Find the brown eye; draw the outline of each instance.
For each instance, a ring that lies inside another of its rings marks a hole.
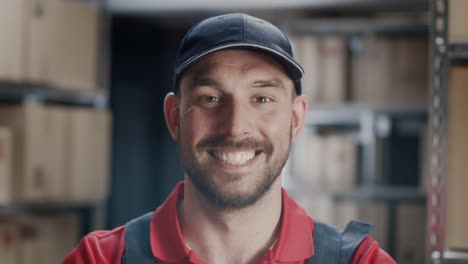
[[[219,98],[215,96],[205,96],[204,99],[205,102],[211,103],[215,103],[220,101],[220,98]]]
[[[258,103],[262,103],[261,104],[270,102],[271,100],[270,98],[263,96],[259,96],[261,97],[258,97],[254,100]]]

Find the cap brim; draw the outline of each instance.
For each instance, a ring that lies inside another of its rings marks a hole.
[[[238,48],[243,49],[253,50],[257,51],[271,55],[282,65],[293,80],[296,81],[301,79],[304,73],[304,71],[300,65],[293,59],[271,48],[264,46],[251,43],[231,43],[218,46],[195,55],[188,59],[183,63],[176,69],[176,76],[178,76],[190,66],[200,59],[208,55],[217,51],[229,49],[234,49]]]

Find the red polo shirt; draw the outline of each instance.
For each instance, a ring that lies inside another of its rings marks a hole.
[[[301,207],[296,204],[283,189],[282,194],[283,211],[281,227],[279,237],[272,249],[259,260],[257,264],[271,264],[275,263],[300,264],[307,263],[308,259],[314,255],[313,234],[314,222]],[[190,250],[185,243],[179,225],[177,211],[177,201],[183,199],[184,189],[184,183],[179,183],[175,189],[161,206],[157,208],[152,217],[150,231],[150,240],[152,252],[155,258],[155,263],[194,264],[203,264],[201,260],[197,258],[196,253]],[[124,249],[124,225],[110,231],[95,231],[84,237],[80,243],[65,259],[63,263],[68,264],[119,263]],[[380,249],[377,242],[367,237],[359,247],[350,263],[360,263],[365,264],[369,263],[390,264],[397,263],[386,253]]]

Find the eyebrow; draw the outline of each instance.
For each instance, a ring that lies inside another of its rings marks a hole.
[[[253,83],[255,87],[267,87],[280,88],[285,90],[286,87],[283,81],[277,78],[272,78],[270,79],[259,79],[254,81]]]
[[[286,86],[282,80],[278,78],[272,78],[268,79],[257,79],[252,82],[252,88],[276,88],[285,92],[287,91]],[[203,76],[197,76],[190,79],[189,86],[192,89],[202,86],[215,87],[220,87],[222,84],[218,81],[209,77]]]
[[[202,86],[216,87],[220,86],[220,84],[217,80],[209,78],[210,77],[195,77],[191,78],[189,85],[190,88],[194,88]]]

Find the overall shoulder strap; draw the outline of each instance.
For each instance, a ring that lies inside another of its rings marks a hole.
[[[315,224],[313,237],[314,245],[314,256],[309,260],[309,264],[346,264],[354,253],[357,248],[370,231],[372,229],[372,225],[367,224],[354,221],[351,221],[347,226],[344,232],[342,232],[335,227],[321,222],[316,222]]]
[[[341,231],[335,227],[322,222],[316,221],[314,228],[313,236],[314,246],[314,256],[309,259],[309,264],[338,264],[340,247],[341,241]]]
[[[355,221],[351,221],[347,226],[342,235],[341,243],[340,256],[340,264],[348,263],[348,261],[352,256],[361,243],[367,236],[374,226],[372,225]]]
[[[132,220],[125,225],[125,246],[124,253],[121,260],[122,264],[154,264],[154,258],[151,251],[150,240],[150,227],[152,212],[151,212]]]

